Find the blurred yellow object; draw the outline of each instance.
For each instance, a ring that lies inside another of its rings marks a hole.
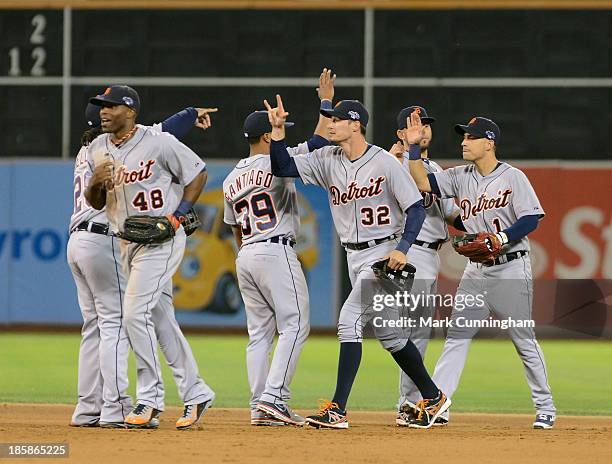
[[[224,205],[222,188],[203,192],[194,208],[203,224],[188,238],[183,260],[173,278],[174,288],[174,304],[178,310],[197,311],[203,310],[223,314],[234,314],[240,310],[242,301],[237,282],[235,264],[237,249],[232,232],[231,227],[223,222],[223,209]],[[300,214],[301,226],[297,241],[296,250],[305,274],[318,262],[319,252],[317,244],[318,234],[318,224],[315,215],[306,198],[298,193],[298,206]]]

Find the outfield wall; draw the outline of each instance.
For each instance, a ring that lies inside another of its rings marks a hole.
[[[610,284],[612,277],[612,209],[609,180],[612,174],[612,165],[608,163],[533,162],[515,164],[524,170],[533,184],[546,212],[546,217],[531,237],[533,269],[537,279],[533,318],[540,323],[567,328],[577,328],[587,334],[600,335],[612,326],[610,314]],[[74,284],[66,262],[67,227],[72,207],[72,163],[55,161],[14,161],[0,162],[0,325],[21,324],[74,325],[81,322]],[[231,239],[220,226],[215,210],[222,180],[233,166],[231,162],[209,164],[209,182],[202,202],[205,230],[195,235],[187,248],[188,254],[175,279],[175,298],[178,318],[184,326],[204,328],[237,328],[245,326],[244,310],[222,313],[209,307],[221,275],[217,270],[220,266],[231,267],[235,250],[231,248]],[[303,222],[300,253],[310,285],[312,327],[332,329],[335,324],[338,309],[344,297],[341,287],[343,251],[339,250],[329,211],[326,193],[320,189],[303,186],[297,181]],[[447,245],[441,251],[440,288],[452,293],[466,262]]]

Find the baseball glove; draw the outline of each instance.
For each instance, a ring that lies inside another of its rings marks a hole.
[[[410,292],[414,281],[414,277],[416,272],[416,268],[412,264],[408,263],[401,270],[393,270],[388,267],[388,259],[384,259],[373,264],[371,267],[375,275],[381,282],[385,288],[394,291]]]
[[[183,216],[179,217],[179,220],[183,226],[186,236],[192,235],[202,224],[195,210],[192,208]]]
[[[493,262],[500,253],[503,245],[499,237],[495,234],[487,232],[481,232],[477,234],[469,234],[453,237],[452,243],[455,250],[460,254],[470,259],[471,261],[481,263],[488,263]]]
[[[162,243],[172,238],[175,234],[175,227],[170,218],[163,216],[159,217],[146,215],[137,215],[127,217],[124,222],[123,231],[117,235],[123,239],[132,242],[143,244],[153,244]],[[176,223],[180,226],[177,219]]]

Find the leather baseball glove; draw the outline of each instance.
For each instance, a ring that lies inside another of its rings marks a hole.
[[[172,238],[175,234],[175,230],[180,226],[180,222],[173,216],[162,216],[137,215],[127,217],[124,222],[123,231],[117,235],[123,239],[132,242],[143,244],[155,244],[162,243]]]
[[[495,234],[487,232],[481,232],[477,234],[468,234],[453,237],[452,245],[457,252],[474,262],[483,263],[492,263],[500,253],[503,246],[501,239]]]
[[[401,270],[393,270],[388,267],[388,258],[374,263],[371,267],[375,275],[381,282],[386,289],[393,291],[399,290],[403,292],[410,292],[414,281],[414,277],[416,272],[416,268],[412,264],[408,263]]]

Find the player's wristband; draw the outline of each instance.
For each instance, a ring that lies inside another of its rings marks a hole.
[[[322,99],[321,102],[320,109],[323,110],[329,110],[333,108],[332,103],[332,101],[327,99]]]
[[[193,202],[186,200],[183,199],[173,214],[175,217],[179,218],[186,215],[193,205]]]
[[[411,144],[410,143],[408,152],[409,156],[409,160],[420,160],[421,158],[421,149],[420,144]]]
[[[503,232],[500,232],[495,234],[499,239],[502,245],[509,243],[509,240],[507,235]]]

